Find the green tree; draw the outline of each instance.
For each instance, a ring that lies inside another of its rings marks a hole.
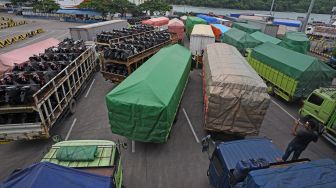
[[[112,2],[112,0],[89,0],[82,2],[79,6],[79,8],[92,9],[96,10],[98,12],[102,13],[103,17],[104,17],[109,13],[111,12]]]
[[[10,2],[14,5],[19,5],[24,3],[28,1],[22,0],[11,0]]]
[[[172,8],[169,4],[164,1],[160,0],[149,0],[139,5],[140,9],[143,11],[149,11],[151,15],[155,12],[160,12],[162,14],[167,11],[170,11]]]
[[[122,17],[126,15],[125,14],[129,11],[130,11],[131,8],[134,8],[135,5],[131,3],[127,0],[113,0],[111,4],[110,9],[114,12],[120,13]]]
[[[33,6],[34,10],[38,10],[39,12],[43,12],[48,13],[58,10],[60,8],[59,4],[55,3],[55,1],[53,0],[36,0],[33,2]]]

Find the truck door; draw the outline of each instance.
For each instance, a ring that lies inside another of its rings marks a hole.
[[[210,183],[213,188],[225,188],[229,187],[228,179],[229,178],[224,176],[224,167],[218,155],[218,150],[215,150],[215,151],[212,156],[209,167],[208,174]],[[226,182],[227,185],[223,184]]]
[[[332,107],[330,101],[315,93],[312,93],[307,100],[307,102],[304,107],[311,115],[312,116],[318,120],[324,123],[327,121],[330,116],[332,112]]]

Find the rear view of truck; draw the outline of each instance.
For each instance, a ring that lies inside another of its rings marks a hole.
[[[310,161],[309,159],[302,159],[297,161],[279,162],[279,158],[284,154],[271,140],[263,138],[257,138],[253,139],[249,139],[227,142],[217,144],[210,160],[209,168],[207,174],[212,188],[229,188],[233,187],[238,188],[265,188],[284,187],[288,188],[309,187],[328,187],[332,188],[336,186],[336,181],[335,172],[336,162],[331,159],[322,159],[314,161]]]
[[[263,81],[248,63],[235,47],[222,43],[215,43],[207,46],[204,57],[203,82],[205,121],[205,129],[210,131],[221,132],[228,134],[233,134],[239,136],[254,135],[258,134],[265,115],[270,103],[270,98],[266,90],[267,88]]]
[[[115,185],[111,187],[122,188],[122,167],[119,148],[116,143],[112,141],[102,140],[74,140],[72,141],[64,141],[54,144],[48,152],[43,158],[40,162],[49,162],[60,165],[91,173],[112,178]]]
[[[270,93],[275,94],[290,102],[298,99],[307,97],[313,90],[323,86],[327,86],[331,85],[332,80],[336,75],[336,71],[331,68],[317,59],[279,46],[268,42],[267,42],[253,49],[248,58],[248,62],[265,81],[269,89]]]
[[[27,140],[49,138],[49,131],[60,117],[69,109],[73,113],[75,109],[76,98],[87,82],[92,76],[96,69],[97,64],[96,61],[97,57],[94,45],[87,45],[82,41],[74,41],[68,38],[57,46],[46,49],[45,53],[31,57],[29,61],[24,64],[15,66],[12,71],[3,75],[0,88],[1,95],[0,106],[0,141],[3,142],[18,140]]]

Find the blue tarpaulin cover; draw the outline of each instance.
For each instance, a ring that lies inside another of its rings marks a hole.
[[[280,19],[274,19],[273,24],[278,25],[283,25],[293,27],[300,27],[301,25],[301,21],[297,20]]]
[[[224,33],[231,29],[231,28],[228,27],[221,24],[212,24],[213,26],[217,28],[223,33]]]
[[[41,187],[50,188],[98,188],[111,188],[113,185],[111,177],[97,175],[66,167],[46,162],[42,162],[33,165],[25,169],[19,171],[11,175],[3,184],[4,188],[43,188]]]
[[[208,24],[215,23],[217,22],[217,18],[209,16],[202,14],[198,14],[197,17],[204,19]]]
[[[334,188],[336,187],[336,161],[329,159],[324,159],[320,160],[298,164],[294,164],[288,167],[282,168],[273,168],[251,171],[248,176],[243,183],[242,187],[255,188],[272,188],[276,187],[293,188],[305,187]]]
[[[98,16],[102,16],[102,14],[101,13],[89,10],[85,10],[73,9],[60,9],[55,13],[60,14],[65,14],[80,15],[85,15]]]
[[[280,158],[283,154],[283,153],[276,145],[271,142],[271,140],[264,138],[252,138],[250,139],[240,140],[223,143],[218,146],[218,148],[220,151],[222,155],[225,162],[226,168],[227,166],[228,170],[233,169],[234,169],[236,165],[240,160],[244,160],[262,158],[266,159],[267,161],[271,163],[276,162],[276,158]]]

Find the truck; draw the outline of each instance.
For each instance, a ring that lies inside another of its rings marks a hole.
[[[69,28],[70,32],[71,38],[75,40],[94,41],[96,37],[96,35],[101,33],[103,31],[111,31],[115,29],[116,30],[121,30],[124,28],[128,28],[128,24],[126,20],[109,20],[111,21],[107,21],[96,23],[72,27]]]
[[[230,135],[244,136],[251,135],[258,135],[262,123],[265,115],[270,104],[270,97],[267,93],[267,86],[260,77],[235,47],[224,43],[216,43],[207,46],[204,56],[203,79],[204,112],[204,128],[209,131],[223,133]]]
[[[87,172],[103,176],[106,176],[113,179],[114,187],[119,188],[123,187],[123,172],[121,160],[121,146],[125,147],[125,144],[117,143],[107,140],[71,140],[67,141],[62,141],[52,145],[48,152],[44,156],[40,162],[48,162],[63,166],[68,167]]]
[[[108,117],[112,133],[120,135],[135,141],[157,143],[164,143],[167,141],[178,111],[182,96],[186,87],[191,66],[191,51],[178,44],[176,44],[162,49],[148,60],[139,68],[129,76],[121,83],[106,95],[106,103],[108,111]]]
[[[318,187],[322,185],[325,187],[336,187],[336,179],[334,175],[336,171],[336,162],[331,159],[322,159],[314,161],[310,161],[309,159],[301,159],[294,161],[283,162],[279,160],[284,153],[270,140],[266,138],[250,138],[250,139],[231,141],[222,143],[215,143],[214,150],[210,156],[209,151],[209,143],[205,140],[203,140],[203,151],[208,151],[210,163],[207,172],[208,179],[212,188],[230,188],[237,187],[241,188],[282,187],[290,188],[305,187]]]
[[[95,45],[91,43],[87,43],[86,50],[71,62],[62,70],[35,92],[32,95],[29,99],[30,103],[16,104],[0,104],[0,142],[5,143],[10,141],[21,140],[46,139],[50,137],[49,131],[56,123],[59,120],[68,113],[66,112],[75,113],[76,101],[79,96],[88,82],[93,76],[97,68],[97,54],[95,50]],[[9,89],[12,87],[4,87]],[[9,95],[9,99],[15,100],[17,99],[11,99]],[[2,93],[5,90],[1,90]]]
[[[275,94],[289,102],[295,101],[309,96],[312,91],[320,87],[330,86],[333,79],[336,75],[336,71],[324,63],[320,62],[317,58],[313,57],[293,51],[271,43],[267,42],[254,48],[248,55],[248,62],[265,81],[270,94]]]
[[[330,88],[320,88],[313,91],[303,103],[303,106],[299,110],[299,114],[303,117],[314,121],[318,123],[318,128],[324,137],[334,145],[336,145],[336,88]]]
[[[119,188],[123,187],[123,171],[121,161],[121,155],[120,150],[126,146],[124,143],[116,142],[105,140],[72,140],[70,141],[62,141],[52,145],[48,152],[45,154],[40,162],[23,169],[15,169],[12,173],[0,186],[15,188],[28,187],[47,187],[54,188],[63,187],[80,188],[84,187],[89,188],[93,188],[97,187],[104,188]]]
[[[110,81],[113,83],[120,83],[124,80],[133,72],[143,64],[149,58],[155,54],[161,49],[172,44],[177,43],[178,39],[176,33],[170,33],[168,40],[163,41],[138,53],[128,56],[126,59],[122,60],[104,56],[105,52],[103,50],[100,56],[101,73],[105,79]],[[121,41],[116,43],[112,43],[112,45],[127,44],[127,43]],[[138,41],[133,38],[128,38],[133,41]],[[153,32],[153,34],[158,33],[162,33],[160,32]],[[150,34],[149,32],[145,34]],[[110,41],[113,42],[113,40]],[[161,32],[164,33],[166,32]],[[133,36],[136,37],[138,36]]]

